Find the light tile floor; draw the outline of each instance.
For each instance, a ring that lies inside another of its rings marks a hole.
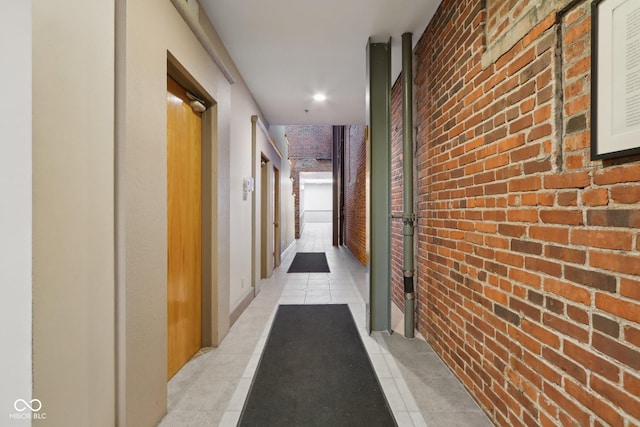
[[[347,249],[332,247],[331,224],[307,224],[300,239],[293,245],[271,278],[260,281],[260,292],[232,327],[227,336],[218,348],[203,349],[168,382],[168,412],[159,425],[163,427],[206,426],[236,426],[271,325],[278,304],[316,304],[335,303],[348,304],[356,321],[361,336],[387,399],[399,426],[460,427],[484,427],[492,424],[459,382],[419,334],[413,339],[404,339],[402,312],[394,306],[392,322],[397,333],[390,334],[376,332],[369,336],[365,327],[366,270]],[[326,252],[331,273],[286,273],[296,252]]]

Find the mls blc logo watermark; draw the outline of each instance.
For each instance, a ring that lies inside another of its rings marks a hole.
[[[22,399],[17,399],[13,406],[16,412],[9,414],[9,419],[17,420],[26,419],[41,419],[39,420],[46,419],[46,413],[42,411],[42,402],[38,399],[33,399],[29,401]]]

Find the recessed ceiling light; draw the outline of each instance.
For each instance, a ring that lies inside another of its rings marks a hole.
[[[321,93],[318,93],[313,96],[314,100],[319,101],[325,101],[327,96]]]

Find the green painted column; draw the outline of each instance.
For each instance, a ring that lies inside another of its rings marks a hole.
[[[391,103],[391,41],[384,43],[374,43],[370,40],[367,47],[367,172],[369,209],[367,214],[368,246],[369,255],[367,268],[370,294],[367,303],[367,324],[369,331],[389,331],[391,328],[390,229],[391,200],[390,189],[391,125],[390,107]]]

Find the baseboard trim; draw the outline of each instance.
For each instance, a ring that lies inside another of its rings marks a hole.
[[[232,326],[237,320],[248,306],[254,298],[254,292],[253,287],[238,304],[232,311],[230,315],[230,326]]]
[[[293,239],[293,240],[290,244],[281,254],[281,260],[284,260],[288,255],[290,251],[292,251],[296,244],[296,239]]]

